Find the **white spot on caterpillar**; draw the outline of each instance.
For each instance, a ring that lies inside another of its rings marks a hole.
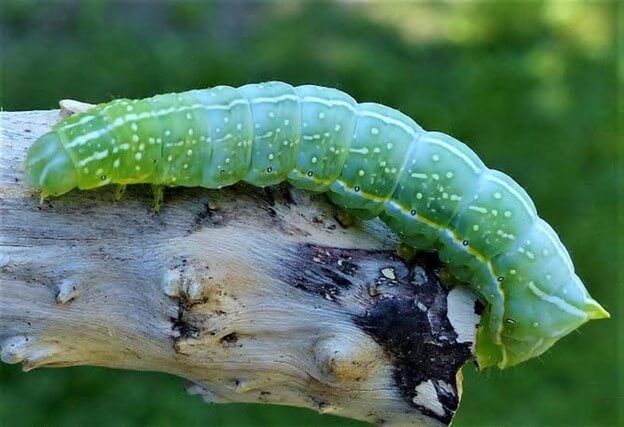
[[[423,194],[419,192],[416,194],[416,198],[418,199],[422,199],[423,195]]]
[[[512,213],[509,211],[505,211],[504,214],[505,217],[508,218],[512,216]]]
[[[340,131],[341,127],[341,125],[340,124],[336,124],[334,128],[334,129],[336,132]]]
[[[173,159],[172,155],[169,155],[167,158],[167,159],[170,163]]]
[[[319,119],[324,119],[326,116],[324,112],[320,112],[318,115]]]
[[[142,157],[142,153],[140,152],[135,153],[135,156],[134,156],[137,161],[140,161]]]
[[[187,151],[187,155],[190,156],[193,154],[193,150],[192,149],[188,149]]]
[[[391,143],[387,143],[386,148],[387,146],[388,151],[389,150],[393,148],[393,144]]]
[[[274,118],[275,117],[275,113],[272,111],[271,110],[268,114],[268,115],[270,118]]]
[[[440,159],[439,155],[435,154],[432,156],[432,160],[435,162],[439,161]]]
[[[188,130],[188,134],[191,135],[193,135],[194,132],[192,128],[189,128]]]
[[[273,155],[272,153],[268,155],[269,160],[273,160],[274,158],[274,153]]]
[[[138,128],[137,124],[133,122],[130,126],[132,131],[136,132],[138,129]]]
[[[132,137],[132,141],[135,142],[135,143],[139,141],[139,136],[137,134],[133,134]]]
[[[374,135],[378,135],[379,133],[379,129],[375,127],[373,127],[370,132]]]
[[[412,172],[411,177],[419,179],[426,179],[428,178],[427,174],[421,173],[413,173]]]
[[[473,231],[478,231],[480,227],[478,227],[480,226],[476,224],[472,226]]]
[[[360,169],[358,173],[359,176],[361,177],[365,175],[365,171],[361,169]]]
[[[192,114],[189,112],[187,112],[185,116],[187,119],[191,120],[192,118]]]
[[[449,172],[446,173],[446,178],[448,178],[449,179],[453,177],[453,173],[449,171]]]
[[[466,155],[458,148],[445,141],[442,141],[437,139],[429,133],[424,133],[424,136],[421,138],[422,142],[437,145],[442,147],[454,154],[459,158],[463,160],[475,173],[479,173],[482,169],[482,168],[476,164]]]
[[[317,163],[318,160],[317,157],[312,157],[311,161],[313,164]]]
[[[120,159],[118,158],[114,160],[113,165],[114,168],[118,168],[120,165]]]
[[[495,192],[494,194],[494,198],[496,199],[500,199],[502,198],[502,194],[499,192]]]
[[[238,130],[241,130],[242,128],[242,123],[238,123],[236,126],[237,131]]]

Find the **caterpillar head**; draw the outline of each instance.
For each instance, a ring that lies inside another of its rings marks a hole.
[[[42,136],[32,145],[27,154],[25,162],[25,170],[32,184],[41,189],[42,197],[51,196],[57,196],[66,193],[78,185],[76,172],[72,161],[62,145],[59,137],[56,132],[51,132]]]

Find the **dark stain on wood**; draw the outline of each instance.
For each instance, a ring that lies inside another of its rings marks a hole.
[[[418,408],[423,414],[433,417],[446,424],[450,423],[459,403],[456,379],[456,373],[471,356],[470,343],[456,343],[457,335],[447,316],[447,291],[441,284],[434,270],[435,263],[423,264],[421,259],[421,263],[411,267],[408,276],[397,275],[397,287],[403,288],[401,293],[376,297],[364,314],[354,316],[355,323],[368,334],[385,350],[394,366],[393,377],[406,402]],[[417,386],[430,380],[444,412],[440,414],[429,408],[414,402]],[[425,272],[424,281],[421,271]]]

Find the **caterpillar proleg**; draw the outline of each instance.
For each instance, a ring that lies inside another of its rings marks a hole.
[[[446,134],[426,131],[400,111],[375,103],[357,103],[352,97],[336,89],[309,85],[294,87],[282,82],[268,82],[235,88],[224,86],[156,96],[141,100],[118,99],[64,119],[33,144],[26,158],[26,172],[45,196],[59,196],[74,188],[91,189],[111,183],[120,184],[149,183],[155,186],[178,186],[220,188],[242,181],[261,187],[287,181],[297,188],[328,193],[334,204],[368,218],[379,216],[407,245],[420,250],[435,250],[457,278],[469,284],[486,303],[476,347],[477,361],[481,367],[496,365],[502,369],[543,353],[556,341],[589,320],[610,316],[588,293],[575,271],[570,256],[552,228],[538,216],[532,200],[516,182],[501,172],[487,168],[469,147]]]

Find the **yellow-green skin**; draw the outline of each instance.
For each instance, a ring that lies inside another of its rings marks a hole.
[[[533,203],[523,189],[507,175],[487,168],[473,151],[447,134],[425,131],[411,119],[395,109],[373,103],[357,103],[348,95],[336,89],[309,85],[294,87],[278,81],[233,88],[225,86],[157,96],[142,100],[116,100],[63,120],[30,148],[25,169],[44,196],[58,196],[75,188],[88,189],[110,184],[150,183],[155,185],[221,188],[243,180],[259,187],[288,181],[298,188],[329,193],[330,198],[340,206],[368,218],[379,216],[408,245],[421,250],[437,250],[453,274],[476,290],[487,303],[477,338],[476,357],[481,368],[497,364],[502,369],[536,356],[548,349],[554,342],[589,320],[608,317],[608,313],[589,295],[575,272],[569,255],[552,228],[538,217]]]

